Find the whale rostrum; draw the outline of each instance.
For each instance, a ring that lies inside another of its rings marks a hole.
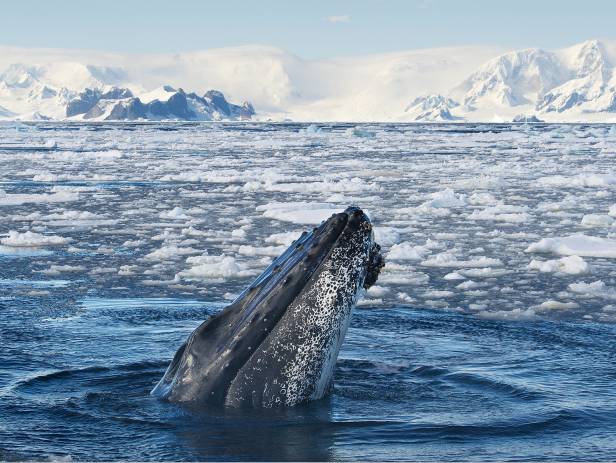
[[[349,207],[344,212],[335,214],[310,232],[305,232],[227,307],[197,327],[177,352],[163,377],[152,391],[152,395],[174,402],[184,402],[235,407],[269,407],[292,406],[321,398],[329,392],[336,360],[350,320],[351,311],[361,290],[375,283],[384,264],[379,245],[375,243],[371,223],[367,215],[359,208]]]

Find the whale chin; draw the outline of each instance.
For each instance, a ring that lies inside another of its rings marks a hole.
[[[238,407],[263,407],[292,406],[322,397],[329,391],[335,363],[349,323],[351,311],[362,288],[374,284],[384,263],[379,245],[374,242],[371,222],[367,215],[358,207],[349,207],[344,212],[335,214],[312,231],[305,232],[226,308],[200,325],[179,349],[163,377],[152,391],[153,395],[169,401]]]

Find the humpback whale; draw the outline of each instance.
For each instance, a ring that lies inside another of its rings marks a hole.
[[[305,232],[229,305],[196,328],[176,353],[164,375],[152,391],[152,395],[168,401],[250,408],[293,406],[323,397],[330,391],[335,363],[349,323],[351,311],[361,290],[374,284],[384,263],[379,244],[375,243],[371,223],[367,215],[358,207],[349,207],[344,212],[335,214],[310,232]]]

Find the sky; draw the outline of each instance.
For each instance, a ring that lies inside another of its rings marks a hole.
[[[210,1],[206,0],[105,0],[94,3],[81,0],[7,0],[2,3],[2,28],[0,32],[0,45],[33,47],[74,48],[137,53],[175,52],[253,44],[276,46],[307,59],[315,59],[434,47],[469,45],[486,45],[512,48],[540,47],[549,49],[565,47],[588,39],[616,39],[616,2],[609,0],[531,0],[472,0],[347,0],[343,1],[245,0]]]

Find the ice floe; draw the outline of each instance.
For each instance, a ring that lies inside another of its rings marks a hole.
[[[0,239],[0,243],[6,246],[17,247],[32,247],[55,246],[66,244],[72,241],[73,239],[55,235],[46,235],[30,231],[22,232],[12,230],[8,232],[8,236]]]
[[[256,210],[263,213],[263,216],[272,219],[300,224],[313,225],[317,225],[328,218],[334,213],[341,209],[330,203],[315,203],[301,202],[279,203],[276,202],[258,206]]]
[[[561,255],[574,255],[586,257],[593,257],[616,258],[616,240],[612,240],[604,238],[592,236],[588,236],[584,234],[575,234],[564,237],[544,238],[536,243],[531,244],[526,250],[526,252],[539,253],[551,253]]]
[[[536,270],[545,273],[563,273],[573,275],[584,274],[590,272],[590,267],[586,261],[577,255],[571,255],[555,260],[548,260],[544,261],[536,260],[532,260],[527,267],[531,270]]]

